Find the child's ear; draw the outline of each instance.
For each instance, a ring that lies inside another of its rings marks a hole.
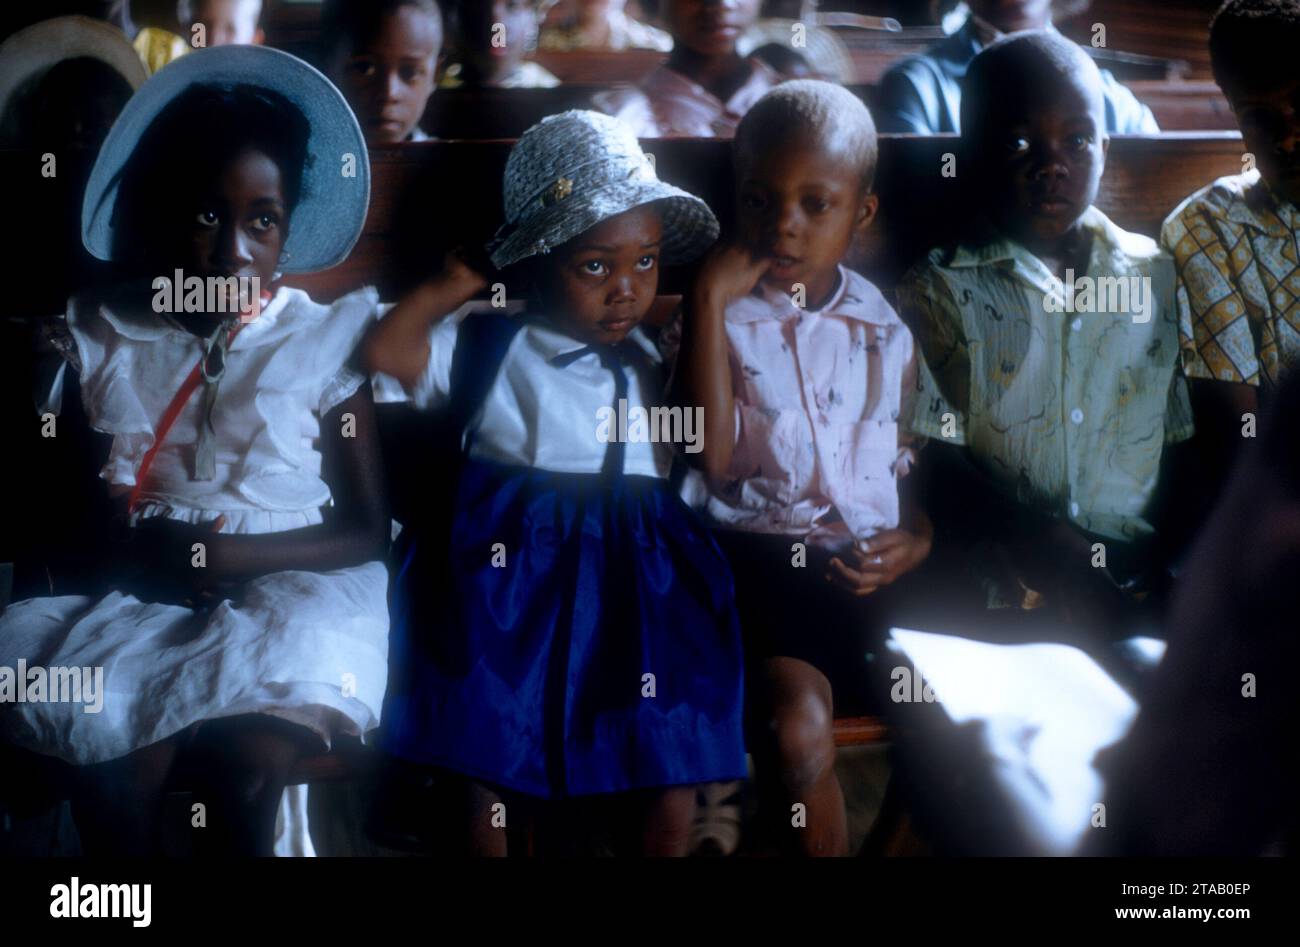
[[[874,219],[879,209],[879,200],[877,195],[873,192],[868,191],[862,198],[854,225],[855,230],[859,232],[865,231]]]
[[[256,30],[253,39],[253,44],[260,46],[265,44],[265,31],[259,26]]]

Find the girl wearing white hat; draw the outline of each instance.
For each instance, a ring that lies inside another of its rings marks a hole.
[[[0,721],[4,738],[41,758],[69,763],[74,813],[86,852],[151,852],[159,846],[163,787],[181,765],[205,815],[191,832],[197,850],[245,853],[310,853],[304,787],[285,795],[287,772],[300,754],[323,751],[337,734],[363,735],[377,725],[387,673],[387,528],[368,379],[347,362],[378,304],[374,291],[361,291],[324,307],[300,291],[275,285],[280,272],[322,270],[346,258],[364,223],[370,183],[362,131],[339,92],[320,73],[290,55],[266,48],[229,46],[193,52],[146,82],[113,126],[92,171],[83,208],[82,239],[90,252],[142,277],[70,302],[62,348],[78,373],[86,417],[113,442],[101,476],[122,505],[121,538],[87,592],[17,602],[0,615],[0,668],[85,669],[81,700],[14,702]],[[267,292],[243,296],[256,279]]]
[[[404,562],[394,607],[393,678],[384,713],[384,748],[400,759],[458,773],[469,783],[464,842],[471,851],[505,855],[507,825],[498,803],[518,799],[555,799],[621,793],[645,853],[685,854],[696,784],[744,777],[741,655],[730,573],[716,545],[670,483],[675,446],[635,421],[663,405],[662,357],[639,325],[655,299],[660,262],[695,258],[715,240],[719,225],[703,201],[659,181],[631,131],[613,117],[577,110],[548,118],[524,134],[507,161],[504,193],[507,222],[490,248],[492,265],[525,275],[535,298],[523,318],[467,313],[464,303],[487,285],[484,276],[457,259],[381,321],[366,348],[370,368],[398,377],[421,408],[449,407],[464,424],[463,459],[450,536],[425,532]],[[677,437],[691,438],[691,426],[681,423]]]

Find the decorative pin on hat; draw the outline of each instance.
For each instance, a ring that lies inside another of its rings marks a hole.
[[[504,195],[506,222],[488,248],[493,265],[501,269],[533,255],[546,253],[608,219],[649,203],[657,203],[662,211],[664,233],[661,253],[665,263],[684,262],[702,254],[717,238],[720,225],[703,200],[659,180],[631,129],[616,118],[593,111],[574,110],[549,117],[526,131],[510,153],[505,170]]]

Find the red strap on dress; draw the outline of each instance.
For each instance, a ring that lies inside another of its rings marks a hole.
[[[142,459],[135,477],[136,482],[130,493],[127,508],[129,513],[135,512],[149,470],[156,454],[184,407],[197,389],[201,379],[202,356],[167,407],[157,428],[154,441]],[[227,338],[227,349],[247,322],[241,320],[231,329]],[[272,297],[271,293],[264,291],[260,295],[260,301],[263,307]]]

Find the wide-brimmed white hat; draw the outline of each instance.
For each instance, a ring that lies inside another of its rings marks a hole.
[[[501,269],[533,255],[549,252],[609,218],[650,203],[660,203],[664,228],[660,255],[665,263],[685,262],[701,254],[718,238],[719,224],[704,200],[661,181],[630,128],[618,119],[594,111],[572,110],[546,118],[523,133],[507,159],[504,182],[505,223],[487,249],[495,266]]]
[[[370,177],[368,154],[360,126],[340,91],[318,70],[291,54],[268,47],[235,45],[196,50],[164,66],[139,89],[117,120],[104,143],[89,178],[82,213],[82,239],[87,249],[99,259],[114,260],[116,205],[124,173],[143,134],[174,99],[195,84],[220,89],[249,86],[278,93],[303,114],[311,130],[306,149],[310,159],[303,171],[300,201],[292,210],[282,272],[289,273],[311,272],[336,265],[347,257],[363,229],[369,203]]]
[[[64,16],[41,21],[15,33],[0,43],[0,142],[13,143],[17,133],[14,107],[26,92],[30,91],[51,68],[63,61],[84,57],[101,61],[123,77],[134,91],[146,82],[147,72],[138,55],[121,30],[107,23],[84,16]]]

